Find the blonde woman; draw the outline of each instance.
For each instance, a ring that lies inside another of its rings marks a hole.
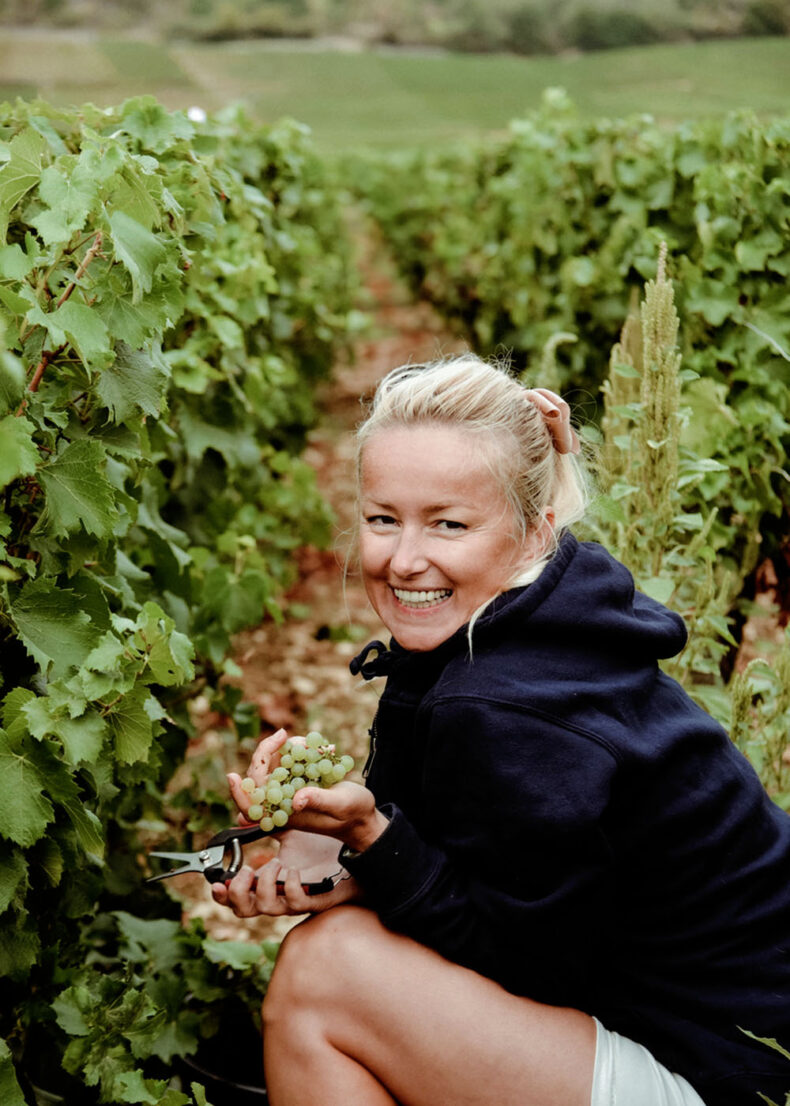
[[[373,727],[366,783],[298,790],[279,859],[214,891],[239,915],[311,913],[285,940],[264,1007],[266,1079],[272,1106],[749,1106],[763,1093],[781,1103],[790,1085],[790,1064],[742,1031],[790,1041],[790,818],[769,801],[756,775],[725,734],[657,665],[684,647],[682,619],[637,592],[628,571],[598,545],[576,541],[569,528],[585,511],[585,486],[566,404],[551,392],[524,389],[504,370],[466,355],[452,361],[397,369],[383,380],[359,436],[359,562],[369,600],[393,636],[389,648],[373,642],[351,666],[361,677],[387,679]],[[310,899],[301,888],[305,872],[338,863],[351,877],[323,896]],[[249,772],[260,784],[277,763],[283,732],[261,742]],[[243,815],[250,803],[234,775],[230,789]]]

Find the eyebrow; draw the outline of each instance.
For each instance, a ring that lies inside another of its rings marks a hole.
[[[436,514],[451,510],[463,509],[466,505],[459,502],[451,503],[428,504],[424,509],[424,514]],[[394,511],[395,509],[393,505],[371,498],[369,502],[384,511]],[[363,503],[365,497],[363,495]]]

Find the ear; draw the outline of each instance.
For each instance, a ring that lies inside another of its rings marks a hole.
[[[521,568],[525,569],[541,559],[547,552],[554,542],[555,521],[556,517],[554,507],[547,507],[542,518],[528,534],[524,546],[521,559]]]

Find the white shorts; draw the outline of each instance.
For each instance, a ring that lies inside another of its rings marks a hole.
[[[672,1073],[657,1061],[645,1047],[606,1028],[595,1018],[597,1033],[596,1051],[591,1106],[706,1106],[692,1087],[682,1076]]]

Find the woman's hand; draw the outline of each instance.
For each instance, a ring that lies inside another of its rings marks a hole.
[[[211,889],[214,900],[231,908],[238,917],[250,917],[262,914],[278,916],[321,912],[340,903],[359,897],[359,886],[342,868],[338,860],[338,842],[333,838],[286,829],[280,837],[280,853],[256,871],[246,865],[228,885],[214,884]],[[333,890],[317,895],[307,895],[301,884],[318,882],[330,876],[339,877]],[[277,882],[284,883],[284,888],[278,893]]]
[[[259,742],[253,754],[247,773],[257,786],[262,786],[270,774],[279,764],[279,750],[288,739],[288,735],[285,729],[281,729]],[[239,821],[249,825],[251,821],[247,815],[251,803],[250,795],[242,789],[242,777],[237,773],[229,773],[227,777],[232,798],[240,812]]]
[[[312,833],[325,835],[340,841],[359,853],[369,847],[387,828],[389,821],[376,807],[373,794],[365,787],[353,782],[345,780],[326,789],[308,786],[299,790],[293,797],[293,812],[289,821],[289,826]]]

